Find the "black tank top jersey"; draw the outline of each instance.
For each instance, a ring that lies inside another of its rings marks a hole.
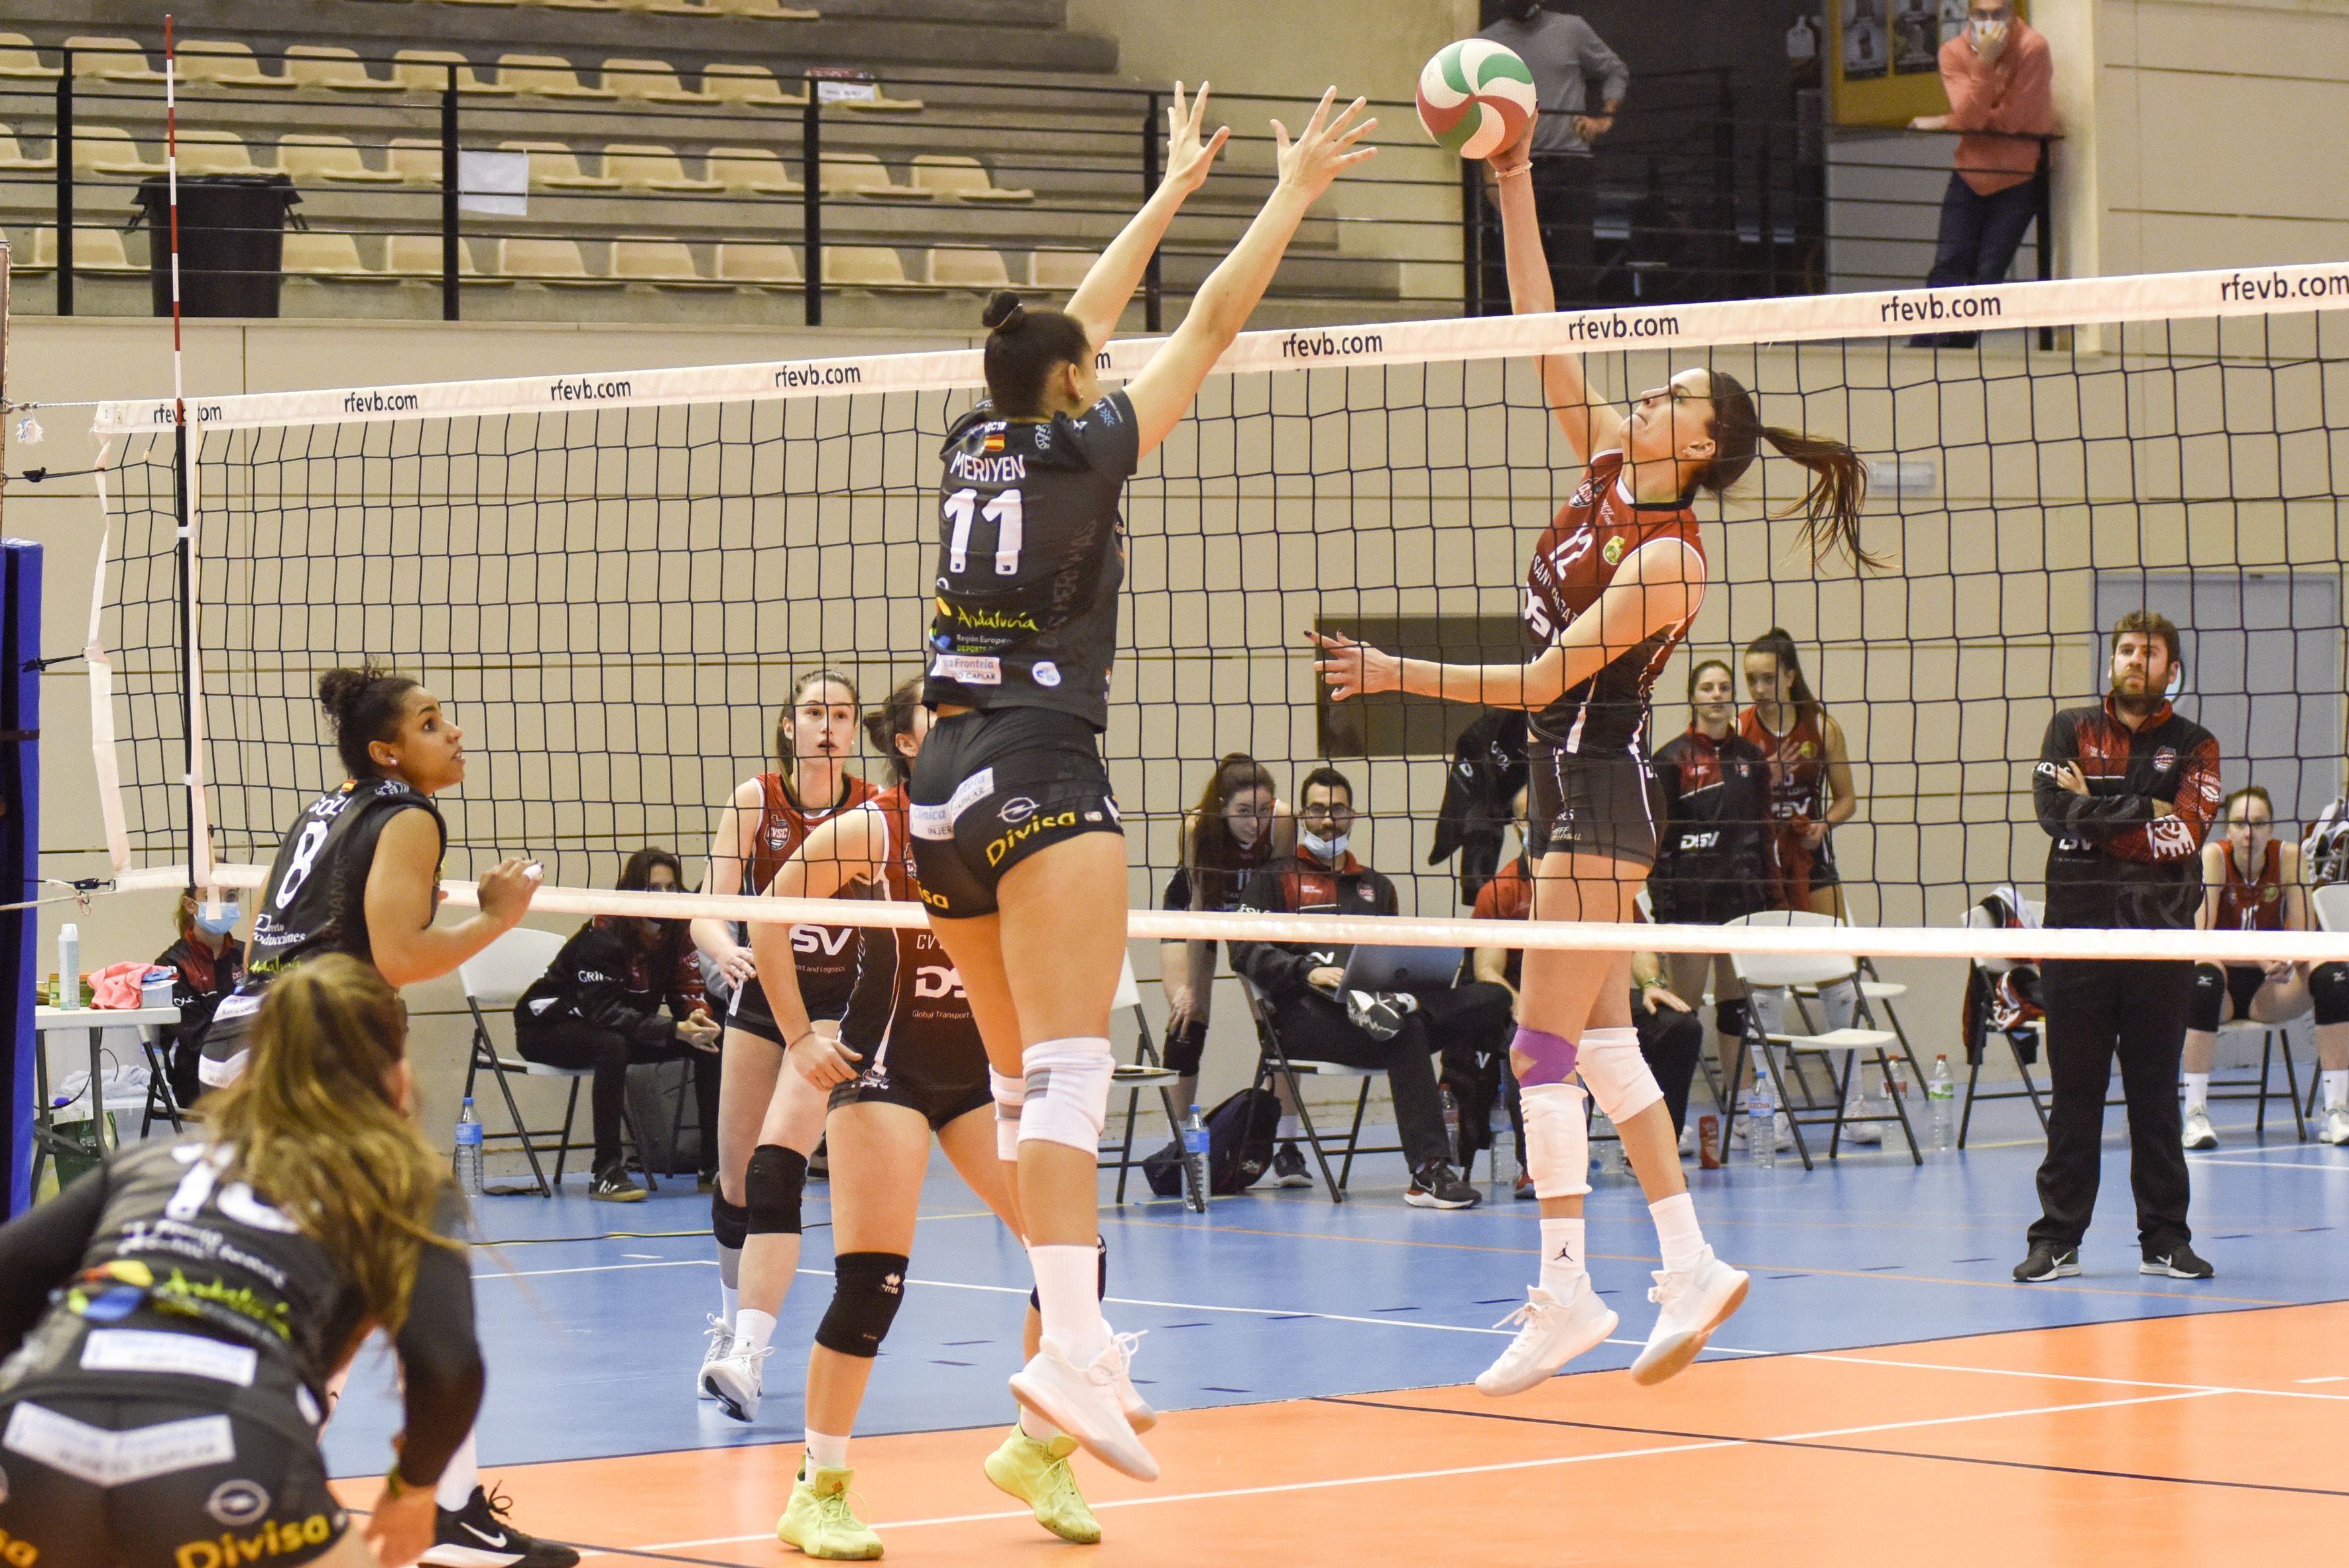
[[[906,929],[868,927],[860,931],[855,984],[839,1029],[842,1042],[864,1057],[867,1072],[886,1073],[894,1061],[904,1070],[917,1063],[983,1062],[986,1049],[955,967],[927,927]],[[895,902],[918,902],[904,789],[886,790],[869,807],[885,826],[887,841],[873,895]]]
[[[1106,728],[1108,680],[1118,638],[1118,593],[1123,578],[1122,489],[1139,463],[1138,434],[1131,404],[1122,390],[1101,399],[1078,418],[1061,414],[1049,422],[1006,421],[983,404],[957,421],[941,451],[945,465],[924,701],[984,709],[1040,706],[1077,715],[1097,729]]]
[[[355,1345],[367,1319],[359,1290],[319,1244],[246,1183],[225,1173],[231,1152],[194,1136],[140,1146],[108,1161],[104,1206],[72,1283],[56,1294],[42,1322],[0,1373],[0,1394],[28,1395],[60,1378],[87,1393],[86,1373],[108,1372],[110,1389],[164,1398],[187,1395],[194,1377],[238,1405],[295,1407],[313,1429],[322,1418],[326,1379]],[[462,1204],[451,1188],[435,1222],[440,1234],[462,1234]]]
[[[349,780],[307,807],[289,833],[272,864],[253,931],[249,970],[259,978],[320,952],[341,952],[373,962],[364,908],[365,891],[376,847],[385,825],[400,811],[418,809],[430,813],[444,851],[447,826],[430,799],[398,779]]]

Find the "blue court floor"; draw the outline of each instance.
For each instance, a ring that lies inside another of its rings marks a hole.
[[[1775,1170],[1689,1171],[1701,1217],[1719,1253],[1756,1277],[1751,1299],[1708,1353],[1709,1359],[1847,1348],[2118,1320],[2310,1304],[2349,1298],[2349,1151],[2221,1122],[2222,1148],[2191,1157],[2195,1243],[2218,1267],[2213,1282],[2181,1282],[2139,1276],[2119,1111],[2111,1113],[2102,1191],[2080,1278],[2029,1287],[2010,1283],[2030,1219],[2040,1142],[2027,1109],[1998,1105],[1977,1120],[1973,1149],[1912,1167],[1904,1152],[1855,1154],[1807,1174],[1787,1155]],[[1103,1206],[1112,1325],[1145,1334],[1134,1370],[1154,1404],[1182,1409],[1456,1385],[1473,1379],[1507,1339],[1496,1322],[1521,1301],[1534,1271],[1535,1206],[1488,1184],[1485,1206],[1458,1213],[1405,1207],[1400,1159],[1391,1156],[1357,1165],[1350,1202],[1333,1207],[1319,1188],[1218,1198],[1203,1216],[1169,1199]],[[706,1320],[719,1302],[708,1202],[687,1178],[637,1205],[591,1204],[578,1181],[563,1199],[486,1198],[478,1204],[477,1307],[492,1378],[478,1432],[484,1467],[796,1440],[805,1348],[831,1294],[825,1188],[811,1185],[802,1277],[781,1315],[760,1419],[746,1427],[693,1396]],[[937,1159],[926,1192],[908,1295],[874,1376],[859,1429],[865,1436],[982,1426],[1008,1419],[1029,1277],[1024,1255]],[[1655,1236],[1629,1176],[1599,1180],[1589,1202],[1593,1279],[1623,1317],[1622,1335],[1574,1369],[1628,1367],[1654,1311],[1645,1300]],[[378,1345],[363,1353],[326,1444],[336,1476],[379,1473],[398,1419],[389,1361]]]

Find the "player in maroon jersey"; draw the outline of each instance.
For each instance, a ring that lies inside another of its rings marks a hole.
[[[2299,845],[2275,840],[2272,799],[2263,786],[2251,785],[2231,793],[2222,804],[2223,837],[2201,847],[2205,895],[2197,925],[2205,930],[2302,930],[2309,924]],[[2282,963],[2266,965],[2198,965],[2182,1052],[2182,1141],[2191,1150],[2219,1147],[2207,1109],[2218,1029],[2228,1018],[2246,1018],[2267,1024],[2295,1018],[2312,1007],[2309,978],[2300,965]]]
[[[1454,665],[1397,657],[1343,636],[1310,634],[1333,701],[1385,690],[1529,710],[1529,819],[1537,921],[1628,922],[1657,852],[1653,778],[1642,744],[1651,685],[1701,608],[1708,573],[1692,503],[1699,490],[1719,495],[1748,471],[1763,441],[1810,471],[1800,511],[1815,558],[1837,546],[1865,562],[1857,534],[1866,469],[1848,445],[1761,424],[1752,395],[1725,372],[1694,367],[1640,395],[1628,414],[1591,396],[1578,355],[1540,359],[1547,399],[1586,471],[1536,546],[1523,613],[1537,655],[1527,664]],[[1705,1243],[1679,1164],[1671,1117],[1640,1054],[1630,1011],[1629,954],[1528,951],[1512,1060],[1523,1089],[1529,1166],[1542,1206],[1542,1279],[1516,1315],[1521,1332],[1477,1385],[1491,1396],[1529,1389],[1612,1333],[1618,1317],[1599,1302],[1585,1272],[1582,1202],[1588,1185],[1584,1088],[1617,1127],[1657,1222],[1663,1264],[1650,1297],[1661,1310],[1631,1375],[1651,1384],[1683,1369],[1745,1295],[1747,1276],[1720,1262]],[[1493,159],[1516,311],[1547,314],[1553,300],[1521,141]]]

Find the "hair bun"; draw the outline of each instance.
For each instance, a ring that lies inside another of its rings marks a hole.
[[[982,312],[982,323],[995,332],[1015,332],[1027,319],[1027,308],[1016,294],[1007,290],[997,292],[990,296]]]
[[[325,672],[319,678],[316,690],[317,698],[324,709],[340,727],[374,677],[368,670],[337,667]]]

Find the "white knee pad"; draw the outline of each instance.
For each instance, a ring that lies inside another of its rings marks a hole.
[[[1581,1039],[1577,1063],[1578,1073],[1597,1105],[1618,1125],[1662,1099],[1662,1093],[1639,1047],[1637,1030],[1630,1027],[1588,1029]]]
[[[1109,1040],[1102,1037],[1074,1037],[1039,1043],[1024,1050],[1025,1097],[1020,1113],[1019,1140],[1045,1140],[1095,1152],[1103,1129],[1114,1065]]]
[[[1571,1085],[1553,1084],[1521,1090],[1526,1144],[1523,1160],[1539,1199],[1577,1197],[1589,1192],[1587,1115],[1583,1090]]]
[[[995,1109],[996,1142],[999,1160],[1009,1161],[1017,1161],[1017,1148],[1026,1088],[1024,1078],[998,1073],[990,1065],[988,1071],[989,1088]]]

